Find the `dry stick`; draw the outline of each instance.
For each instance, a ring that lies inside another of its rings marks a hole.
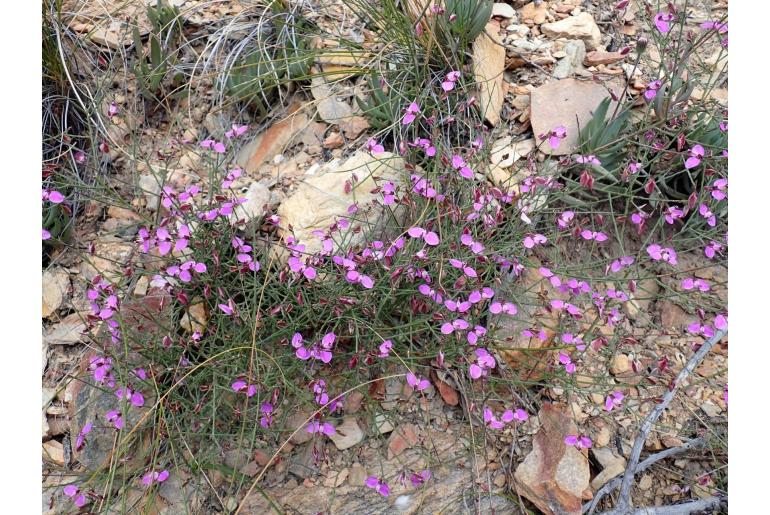
[[[647,457],[646,459],[639,463],[634,472],[635,475],[641,473],[655,463],[662,460],[700,446],[705,443],[705,438],[697,438],[687,442],[680,446],[670,448]],[[582,511],[592,514],[600,500],[618,488],[622,481],[622,476],[619,476],[614,479],[602,487],[596,494],[592,501],[584,505]]]
[[[722,503],[724,499],[717,497],[710,497],[708,498],[675,505],[658,507],[650,507],[640,508],[633,511],[631,515],[687,515],[713,508],[717,508]]]
[[[617,508],[605,513],[605,515],[623,515],[635,513],[630,504],[630,492],[634,476],[645,441],[654,424],[676,395],[678,389],[716,343],[720,341],[727,331],[719,330],[716,334],[707,340],[690,359],[675,379],[669,390],[664,394],[662,402],[653,409],[643,422],[639,434],[635,440],[629,462],[622,480],[619,502]],[[678,511],[670,513],[691,513],[692,511]],[[690,506],[693,503],[685,503]]]

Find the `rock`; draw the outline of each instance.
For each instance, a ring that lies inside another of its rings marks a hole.
[[[311,92],[314,98],[319,117],[324,121],[331,124],[339,125],[341,121],[350,118],[354,115],[352,108],[348,103],[338,98],[334,88],[331,84],[327,83],[326,78],[322,76],[315,75],[311,80]]]
[[[340,425],[336,426],[336,433],[328,436],[339,450],[344,450],[354,446],[361,442],[364,438],[364,434],[355,418],[351,416],[346,416]]]
[[[345,396],[344,403],[344,409],[346,413],[350,414],[357,413],[361,408],[364,398],[363,394],[357,390],[356,390]]]
[[[459,403],[459,396],[457,391],[448,384],[440,379],[436,378],[434,382],[436,386],[441,397],[446,404],[450,406],[457,406]]]
[[[319,440],[306,444],[303,449],[292,458],[291,463],[288,468],[289,472],[303,479],[306,479],[315,476],[319,471],[319,464],[317,463],[316,456],[323,456],[325,445],[323,440]]]
[[[492,17],[500,17],[510,19],[517,17],[515,11],[511,5],[506,3],[496,2],[493,6],[491,14]]]
[[[541,2],[539,5],[535,2],[530,2],[519,9],[519,14],[522,21],[530,21],[535,24],[539,25],[545,22],[548,6],[548,2]]]
[[[631,361],[627,355],[620,353],[614,357],[610,366],[610,372],[614,375],[618,375],[622,374],[631,370]]]
[[[604,447],[608,445],[611,437],[611,433],[608,427],[603,425],[599,431],[599,432],[595,438],[594,443],[594,447]]]
[[[509,136],[497,141],[492,147],[490,159],[493,165],[503,168],[509,167],[516,161],[526,156],[536,148],[536,144],[534,139],[529,139],[518,141],[511,143],[511,137]]]
[[[347,480],[348,484],[352,486],[363,486],[368,475],[366,469],[359,463],[354,463],[350,468],[349,474]]]
[[[263,164],[282,152],[306,127],[309,123],[309,119],[300,106],[295,105],[289,109],[290,114],[286,117],[273,125],[265,131],[259,134],[239,151],[235,159],[237,164],[248,174],[256,173]]]
[[[247,464],[249,460],[249,456],[245,449],[236,448],[225,452],[224,457],[224,464],[229,467],[233,469],[239,470]]]
[[[332,471],[328,473],[326,478],[323,483],[323,486],[331,488],[335,488],[341,486],[347,478],[349,474],[349,469],[345,468],[338,472]]]
[[[43,335],[43,340],[46,345],[72,345],[79,342],[82,336],[83,331],[86,329],[86,325],[79,314],[74,313],[64,318],[62,321],[48,328]]]
[[[652,486],[653,482],[652,477],[648,474],[644,474],[641,478],[638,483],[638,486],[640,490],[645,491],[649,490]]]
[[[160,181],[152,174],[146,173],[140,175],[138,185],[145,197],[146,204],[146,208],[151,211],[157,211],[160,204],[160,193],[162,188]]]
[[[371,127],[367,119],[361,116],[352,116],[340,121],[338,124],[347,138],[351,140],[356,138],[364,131]]]
[[[533,449],[516,469],[514,476],[517,492],[531,501],[546,515],[567,514],[580,515],[581,511],[583,494],[589,488],[590,471],[587,457],[580,451],[564,443],[564,438],[570,434],[578,434],[577,429],[568,415],[563,409],[553,404],[544,404],[538,416],[541,426],[533,440]]]
[[[70,287],[69,276],[66,270],[60,267],[54,267],[43,272],[42,277],[42,317],[47,318],[57,311],[61,306],[68,293]]]
[[[383,413],[378,413],[374,418],[374,431],[379,434],[386,434],[393,431],[394,427],[391,422],[389,418]]]
[[[565,155],[576,151],[578,140],[578,126],[583,127],[592,119],[592,113],[603,99],[609,96],[604,86],[593,82],[580,81],[570,78],[565,80],[554,81],[535,89],[531,93],[531,124],[535,136],[548,133],[557,126],[564,126],[567,130],[567,134],[556,150],[552,149],[547,143],[540,147],[542,151],[555,155]],[[608,108],[608,113],[612,112],[615,102]]]
[[[719,416],[722,412],[722,408],[710,400],[706,400],[701,406],[702,411],[709,417],[713,418]]]
[[[613,64],[622,60],[626,57],[619,52],[613,52],[599,51],[595,50],[588,53],[585,57],[584,64],[587,66],[593,66]]]
[[[505,66],[505,49],[498,34],[500,29],[499,23],[492,21],[486,25],[485,31],[480,34],[473,43],[473,71],[475,80],[479,88],[479,104],[485,119],[494,127],[500,120],[500,115],[505,95],[505,85],[503,79],[503,73]]]
[[[590,451],[601,465],[603,470],[591,481],[591,487],[595,493],[610,480],[624,472],[627,463],[625,457],[617,457],[609,447],[594,448]]]
[[[595,50],[601,45],[602,39],[600,29],[589,12],[583,12],[575,16],[571,16],[562,20],[553,23],[543,24],[540,28],[543,34],[552,38],[579,39],[583,40],[589,50]]]
[[[204,300],[200,298],[194,298],[185,312],[180,319],[180,326],[189,334],[197,331],[204,335],[209,317],[209,310]]]
[[[310,414],[309,412],[300,411],[288,417],[286,421],[286,428],[290,433],[295,431],[297,428],[301,428],[290,439],[290,443],[297,445],[307,442],[312,439],[312,435],[306,431],[307,422],[306,421]]]
[[[395,456],[399,455],[416,444],[418,439],[416,431],[416,427],[412,424],[405,424],[394,430],[388,441],[388,459],[391,459]]]
[[[339,132],[331,132],[324,140],[323,147],[327,149],[332,149],[341,148],[344,144],[344,139]]]
[[[248,222],[257,221],[263,217],[265,213],[265,205],[270,204],[271,193],[267,186],[262,182],[259,181],[251,183],[245,193],[239,194],[239,198],[245,198],[246,202],[235,207],[230,217],[230,221],[241,220],[245,220]]]
[[[170,515],[178,513],[196,513],[203,500],[203,493],[195,484],[185,472],[178,468],[173,469],[169,469],[170,473],[168,478],[158,486],[158,495],[168,502],[171,505],[165,515]]]
[[[364,219],[369,223],[360,223],[360,227],[370,227],[380,221],[382,207],[372,201],[382,198],[379,193],[371,193],[374,188],[385,181],[399,182],[404,169],[404,160],[388,152],[381,153],[374,157],[360,150],[343,162],[335,160],[325,165],[315,174],[306,178],[293,194],[283,201],[277,212],[281,220],[281,232],[284,238],[290,234],[289,227],[293,228],[293,234],[298,242],[306,245],[305,251],[312,254],[320,250],[322,246],[320,238],[312,233],[317,230],[325,231],[340,218],[349,218],[348,209],[354,202],[358,203],[359,210],[355,217],[360,220]],[[360,242],[365,238],[365,231],[353,232],[354,227],[359,227],[359,223],[354,223],[346,230],[340,231],[352,246]],[[351,186],[349,194],[345,192],[346,184],[352,184],[354,174],[359,181]],[[377,183],[372,176],[380,177]]]
[[[679,332],[683,332],[690,323],[698,320],[696,316],[689,314],[678,305],[666,299],[664,299],[657,302],[656,306],[660,314],[662,329],[668,331]]]
[[[629,317],[635,318],[648,313],[651,303],[656,299],[660,289],[658,282],[655,278],[650,278],[637,281],[636,292],[629,292],[629,300],[624,303],[623,308]]]
[[[553,77],[559,79],[564,79],[574,74],[576,70],[581,69],[583,61],[586,55],[585,43],[582,40],[572,40],[566,43],[563,49],[566,56],[559,60],[552,73]]]
[[[43,450],[43,459],[48,462],[62,467],[65,465],[64,450],[62,443],[55,440],[50,440],[42,444]]]

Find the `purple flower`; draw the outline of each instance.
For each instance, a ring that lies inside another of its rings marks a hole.
[[[42,229],[42,240],[47,240],[51,239],[52,236],[50,232],[45,229]]]
[[[326,422],[322,423],[318,421],[313,421],[308,424],[307,428],[307,432],[313,434],[319,433],[324,435],[330,436],[336,433],[335,427],[331,424]]]
[[[656,27],[661,33],[665,33],[669,32],[671,28],[670,24],[674,19],[674,14],[668,13],[658,12],[654,17],[654,23]]]
[[[725,315],[720,314],[715,317],[714,322],[714,326],[719,330],[727,330],[728,326],[728,317]]]
[[[232,124],[232,128],[225,133],[225,136],[230,139],[241,136],[243,134],[248,130],[249,126],[247,125],[242,125]]]
[[[369,138],[366,143],[366,150],[373,154],[376,154],[384,152],[384,147],[380,144],[373,138]]]
[[[709,325],[705,325],[698,322],[694,322],[688,325],[688,332],[693,334],[700,335],[706,338],[710,338],[714,336],[715,332],[713,327]]]
[[[708,282],[704,280],[692,277],[688,277],[682,281],[681,286],[684,290],[690,290],[697,289],[700,291],[705,292],[710,290],[710,286]]]
[[[157,482],[159,483],[165,481],[169,476],[169,472],[166,470],[159,472],[155,471],[151,471],[143,476],[141,482],[146,486],[150,486],[152,483]]]
[[[565,437],[564,442],[566,445],[573,446],[579,450],[585,448],[589,448],[593,445],[591,439],[586,436],[573,435],[569,435]]]
[[[479,242],[475,241],[471,235],[467,233],[463,233],[460,239],[462,244],[470,248],[471,251],[475,254],[479,254],[484,251],[484,246]]]
[[[647,88],[644,93],[645,99],[649,101],[655,98],[659,90],[662,86],[662,82],[658,79],[647,84]]]
[[[393,342],[390,340],[384,340],[379,346],[379,352],[378,357],[384,358],[389,356],[390,351],[391,351],[393,346]]]
[[[694,168],[700,164],[703,157],[704,157],[705,153],[704,147],[696,143],[692,148],[688,150],[689,157],[685,160],[685,168],[688,169]]]
[[[572,361],[569,355],[560,352],[558,358],[559,362],[565,367],[565,371],[569,374],[573,374],[576,370],[576,365]]]
[[[706,219],[708,225],[712,227],[716,227],[716,216],[710,211],[709,207],[705,204],[701,204],[699,208],[699,213],[702,217]]]
[[[464,330],[469,328],[468,322],[461,318],[458,318],[451,322],[444,323],[441,327],[441,332],[446,335],[451,334],[456,330]]]
[[[470,365],[469,370],[470,377],[475,380],[487,375],[491,369],[495,369],[496,363],[494,357],[485,349],[479,348],[475,350],[476,358],[475,362]]]
[[[85,494],[81,493],[79,489],[76,485],[68,485],[63,488],[63,492],[65,496],[72,498],[74,503],[78,508],[83,507],[87,503],[87,499]]]
[[[665,213],[664,216],[666,223],[670,224],[674,224],[676,220],[684,218],[684,211],[676,206],[670,206]]]
[[[537,245],[544,244],[547,242],[547,238],[543,235],[538,233],[538,234],[529,235],[524,238],[523,242],[524,248],[530,249]]]
[[[719,200],[723,200],[727,198],[727,192],[728,180],[723,178],[724,179],[718,179],[714,181],[713,186],[711,190],[711,194],[714,199]]]
[[[426,469],[418,473],[411,473],[410,480],[413,486],[418,487],[428,480],[432,477],[431,471]]]
[[[490,429],[501,429],[504,427],[504,423],[495,416],[493,412],[490,408],[485,406],[483,410],[483,417],[484,421]]]
[[[513,315],[517,314],[518,310],[516,305],[512,303],[508,302],[502,302],[496,301],[491,303],[489,309],[491,313],[496,314],[505,313],[509,315]]]
[[[111,410],[106,413],[105,417],[108,423],[112,423],[116,430],[121,430],[124,426],[124,422],[121,413],[117,410]]]
[[[673,248],[664,248],[657,244],[652,244],[647,247],[647,251],[650,256],[653,260],[666,262],[672,265],[677,265],[677,255]]]
[[[455,268],[462,270],[465,275],[470,278],[476,278],[478,275],[475,269],[469,266],[465,263],[459,260],[452,258],[448,259],[449,264]]]
[[[560,229],[566,229],[570,224],[574,218],[575,214],[572,210],[568,210],[561,213],[557,219],[557,224]]]
[[[221,142],[217,142],[216,140],[211,139],[207,139],[200,142],[200,147],[207,149],[211,149],[218,153],[225,153],[226,151],[225,145]]]
[[[608,237],[605,233],[601,232],[593,231],[586,229],[580,233],[582,238],[586,240],[593,240],[599,242],[607,241]]]
[[[422,238],[428,245],[435,246],[439,244],[439,239],[438,235],[434,232],[426,230],[420,227],[411,227],[407,232],[408,235],[413,238]]]
[[[442,89],[446,92],[453,90],[455,86],[455,82],[459,79],[461,75],[461,71],[450,71],[447,75],[445,80],[441,83]]]
[[[406,374],[407,383],[414,389],[420,391],[427,389],[430,385],[430,382],[426,379],[411,372]]]
[[[579,318],[582,316],[581,311],[577,307],[572,304],[566,302],[559,299],[551,301],[551,307],[558,310],[566,309],[568,313],[574,317]]]
[[[539,136],[540,139],[547,139],[552,149],[558,148],[562,139],[566,138],[567,131],[565,126],[558,126],[553,129],[547,133]]]
[[[414,121],[416,117],[420,112],[420,106],[415,102],[413,102],[405,109],[406,113],[402,121],[402,125],[408,125]]]
[[[58,204],[62,203],[65,199],[65,196],[61,193],[55,190],[51,191],[44,189],[42,191],[42,201],[50,201],[51,203]]]
[[[260,425],[264,428],[268,428],[272,425],[273,421],[273,408],[272,404],[268,402],[264,402],[261,406],[260,409],[263,415],[260,419]]]
[[[605,401],[605,410],[609,412],[613,410],[614,408],[618,408],[622,406],[622,402],[624,397],[623,393],[619,391],[611,392],[607,397]]]
[[[635,258],[632,256],[625,256],[613,261],[608,268],[608,272],[612,272],[615,273],[631,265],[635,262]]]
[[[584,156],[579,154],[575,156],[576,162],[583,164],[588,164],[601,165],[600,160],[594,155],[588,155]]]
[[[708,243],[704,249],[704,253],[709,259],[713,259],[717,253],[720,253],[723,247],[721,243],[714,241]]]
[[[385,481],[375,476],[369,476],[365,481],[365,485],[369,488],[371,488],[382,495],[382,496],[387,497],[390,492],[389,487]]]
[[[249,384],[243,380],[237,380],[232,383],[231,387],[234,392],[239,392],[243,391],[246,395],[249,398],[255,395],[257,391],[257,386],[253,384]]]
[[[722,23],[715,21],[710,20],[705,22],[701,23],[700,27],[706,30],[713,29],[717,30],[721,35],[728,32],[728,23]]]
[[[86,435],[90,432],[94,425],[90,422],[87,422],[81,429],[76,440],[76,447],[75,445],[76,450],[81,450],[86,442]]]

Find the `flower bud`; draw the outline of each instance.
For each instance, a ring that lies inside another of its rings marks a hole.
[[[644,52],[648,44],[648,39],[644,37],[640,37],[637,41],[636,48],[638,53],[640,53]]]

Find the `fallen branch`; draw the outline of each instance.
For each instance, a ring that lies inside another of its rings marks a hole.
[[[670,457],[700,446],[705,443],[705,439],[701,438],[697,438],[687,442],[680,446],[667,449],[649,456],[636,467],[634,474],[639,474],[647,469],[657,462]],[[592,501],[585,504],[582,509],[583,513],[589,512],[589,515],[595,510],[597,504],[606,496],[618,488],[621,484],[623,476],[619,476],[606,484],[597,492]]]
[[[693,371],[701,362],[714,345],[727,333],[723,330],[718,330],[715,335],[704,342],[690,359],[663,396],[662,401],[656,405],[642,423],[639,434],[635,440],[626,470],[622,478],[618,503],[615,509],[605,513],[605,515],[628,515],[640,513],[669,513],[673,514],[686,513],[691,513],[699,508],[688,511],[673,511],[669,512],[653,511],[635,511],[631,505],[630,493],[633,480],[637,470],[641,453],[645,442],[653,426],[674,398],[679,388]],[[664,508],[644,508],[648,510],[660,510]],[[687,506],[693,503],[687,503],[679,506]],[[676,505],[665,508],[675,509]]]
[[[692,501],[685,503],[668,506],[638,508],[631,513],[634,515],[687,515],[698,512],[719,507],[726,499],[718,497],[709,497],[709,498]]]

